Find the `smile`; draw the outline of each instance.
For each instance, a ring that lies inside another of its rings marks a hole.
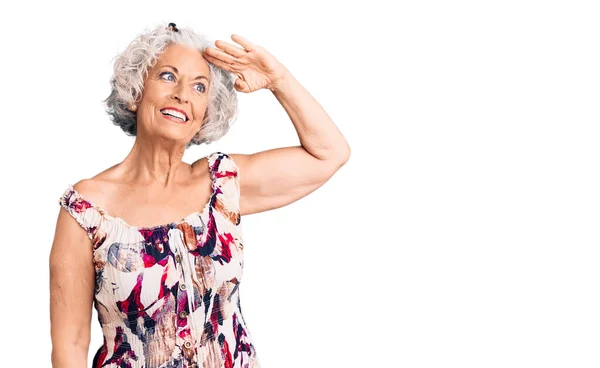
[[[170,107],[160,110],[164,117],[168,119],[176,122],[183,123],[187,122],[189,119],[184,111]]]

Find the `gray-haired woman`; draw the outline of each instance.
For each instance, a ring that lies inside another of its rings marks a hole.
[[[242,47],[218,40],[212,45],[202,36],[171,23],[140,35],[116,60],[107,110],[113,122],[136,139],[132,149],[123,161],[90,178],[68,186],[59,201],[62,209],[59,213],[50,258],[52,363],[54,368],[86,366],[90,337],[91,307],[96,308],[105,340],[95,354],[92,367],[260,367],[255,346],[240,309],[239,288],[243,266],[243,244],[241,216],[279,208],[304,197],[325,183],[350,157],[349,145],[328,115],[282,64],[266,50],[235,34],[230,38]],[[230,154],[214,152],[189,165],[181,160],[185,149],[192,145],[216,141],[226,134],[237,112],[236,91],[249,93],[260,89],[269,89],[287,112],[299,136],[300,146],[273,149],[253,154]]]

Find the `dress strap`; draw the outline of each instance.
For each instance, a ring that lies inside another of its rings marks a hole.
[[[96,233],[102,222],[103,216],[97,208],[89,202],[82,198],[79,194],[70,183],[67,188],[59,199],[59,204],[79,223],[81,227],[85,229],[91,241],[95,245],[96,241],[95,237]]]
[[[209,167],[217,186],[219,186],[230,180],[234,181],[238,181],[238,168],[231,156],[225,153],[221,152],[214,152],[208,156]]]
[[[239,206],[240,194],[239,169],[231,156],[222,152],[216,152],[208,156],[210,170],[213,177],[214,189],[217,195],[217,199],[225,212],[229,213],[230,218],[235,225],[239,224],[241,215]]]

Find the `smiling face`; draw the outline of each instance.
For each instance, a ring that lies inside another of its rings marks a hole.
[[[208,96],[210,77],[209,66],[199,50],[193,49],[177,44],[171,44],[162,53],[153,67],[149,69],[144,85],[141,99],[138,103],[137,113],[138,135],[141,131],[179,141],[185,145],[196,134],[202,125],[208,104]]]

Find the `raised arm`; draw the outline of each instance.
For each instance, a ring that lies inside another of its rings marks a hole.
[[[300,199],[317,189],[329,180],[341,166],[347,162],[350,156],[350,148],[346,140],[323,108],[289,72],[271,90],[286,111],[292,122],[300,140],[301,146],[277,148],[248,155],[240,154],[230,154],[240,170],[240,211],[242,215],[266,211],[284,206]]]
[[[49,259],[50,285],[50,312],[52,351],[51,359],[53,368],[86,368],[90,341],[90,331],[95,279],[95,272],[92,260],[92,246],[87,233],[67,211],[61,207],[57,220],[55,234]]]
[[[347,162],[350,156],[350,149],[349,145],[335,124],[322,107],[282,64],[265,49],[234,33],[231,39],[243,47],[241,48],[223,41],[217,40],[214,47],[207,48],[203,56],[210,62],[237,75],[235,86],[236,90],[247,93],[265,88],[270,90],[286,111],[292,122],[300,140],[300,146],[278,148],[252,154],[229,154],[239,168],[240,196],[240,214],[245,215],[270,210],[289,204],[305,196],[319,187],[329,180],[339,168]]]

